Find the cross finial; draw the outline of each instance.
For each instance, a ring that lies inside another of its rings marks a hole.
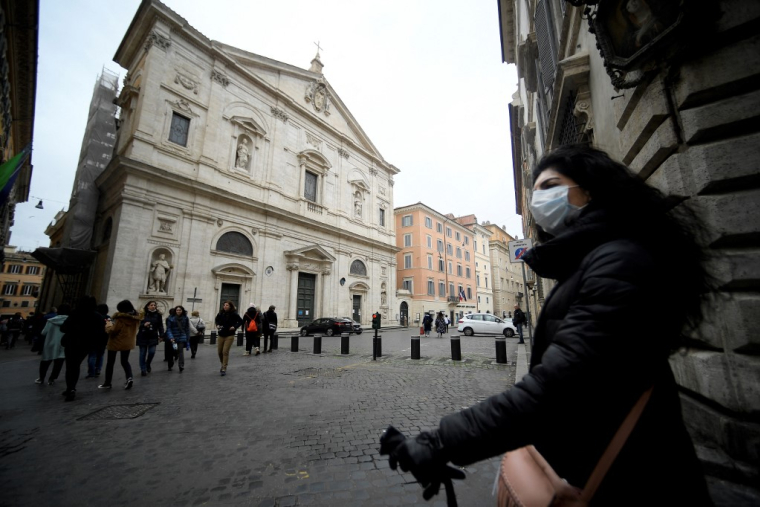
[[[320,45],[320,41],[314,42],[318,49],[317,54],[317,59],[319,56],[320,50],[322,49]]]

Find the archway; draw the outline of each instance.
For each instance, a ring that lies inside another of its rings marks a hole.
[[[405,301],[401,303],[400,308],[400,322],[402,326],[408,327],[409,325],[408,309],[408,305]]]

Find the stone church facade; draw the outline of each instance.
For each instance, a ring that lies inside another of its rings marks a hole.
[[[308,71],[213,41],[191,27],[186,20],[156,0],[143,0],[113,60],[128,70],[117,102],[121,109],[114,157],[95,183],[101,191],[93,243],[97,251],[89,292],[112,307],[125,297],[142,306],[149,300],[157,300],[162,311],[179,304],[200,311],[203,318],[212,320],[224,300],[232,299],[243,312],[250,302],[265,308],[275,304],[281,328],[293,328],[322,316],[352,316],[361,323],[370,324],[372,311],[381,311],[393,323],[389,309],[395,307],[395,229],[393,217],[393,177],[399,170],[384,160],[323,75],[319,53]]]

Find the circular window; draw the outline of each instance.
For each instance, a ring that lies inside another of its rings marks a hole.
[[[268,266],[265,270],[265,275],[267,276],[271,276],[274,271],[273,267],[272,266]]]

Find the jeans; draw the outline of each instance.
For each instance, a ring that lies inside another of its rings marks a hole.
[[[177,345],[177,350],[174,350],[172,340],[166,340],[165,345],[165,352],[168,364],[168,368],[170,369],[174,366],[175,358],[178,365],[181,369],[184,369],[184,353],[186,346],[187,342],[179,341],[175,342]]]
[[[115,364],[117,352],[120,352],[120,361],[125,373],[127,380],[132,378],[132,370],[129,361],[130,350],[122,351],[107,351],[108,357],[106,367],[106,374],[105,385],[111,385],[113,374],[114,364]]]
[[[191,357],[196,357],[199,342],[203,335],[199,334],[198,335],[190,337],[190,345]]]
[[[53,381],[57,379],[62,369],[65,359],[61,358],[59,359],[44,361],[44,360],[40,362],[39,373],[39,377],[42,381],[44,383],[47,372],[49,367],[52,362],[53,364],[53,370],[49,380]]]
[[[150,367],[152,361],[155,354],[156,349],[156,345],[139,345],[139,363],[141,372],[147,372]]]
[[[524,342],[523,333],[523,325],[521,322],[520,324],[516,324],[517,331],[519,335],[520,339],[519,338],[519,343],[523,343]]]
[[[88,356],[88,376],[95,376],[99,374],[102,368],[104,355],[104,352],[98,351],[96,352],[90,352]]]

